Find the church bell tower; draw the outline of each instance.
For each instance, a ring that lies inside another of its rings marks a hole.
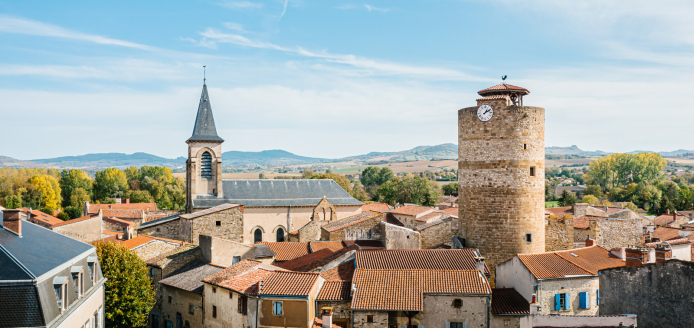
[[[186,182],[187,186],[186,191],[186,212],[190,213],[194,211],[194,201],[198,196],[211,197],[223,197],[222,188],[222,153],[221,144],[225,141],[218,136],[210,103],[207,87],[205,82],[203,86],[193,133],[191,137],[185,142],[188,144],[188,158],[186,162]]]
[[[478,92],[477,106],[462,109],[458,111],[459,145],[459,199],[460,237],[464,239],[465,247],[478,248],[492,272],[490,283],[494,281],[496,265],[520,253],[545,252],[544,207],[544,156],[545,109],[538,107],[523,106],[523,96],[530,94],[527,89],[503,83]]]

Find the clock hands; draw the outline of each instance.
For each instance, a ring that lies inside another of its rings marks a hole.
[[[491,109],[487,109],[483,114],[483,115],[489,112]]]

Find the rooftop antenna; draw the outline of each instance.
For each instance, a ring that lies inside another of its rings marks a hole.
[[[204,84],[206,84],[206,65],[203,65],[204,73]]]

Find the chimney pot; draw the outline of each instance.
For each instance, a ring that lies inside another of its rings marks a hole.
[[[322,328],[332,328],[332,313],[333,307],[323,307],[322,310]]]
[[[130,199],[126,199],[125,202],[126,204],[130,204]]]
[[[585,241],[585,246],[587,247],[595,245],[595,240],[592,240],[589,235],[588,237]]]
[[[484,274],[485,268],[484,257],[480,256],[476,256],[478,257],[475,257],[476,266],[476,270],[478,270],[482,272],[482,274]]]
[[[4,229],[11,231],[15,233],[20,236],[22,235],[22,220],[27,214],[20,210],[3,210],[3,216],[2,225]]]
[[[666,214],[671,214],[669,209],[667,209],[666,212]]]

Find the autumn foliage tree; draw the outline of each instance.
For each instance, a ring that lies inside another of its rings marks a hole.
[[[38,201],[38,204],[41,209],[50,213],[59,208],[62,200],[60,187],[57,179],[50,175],[45,174],[43,175],[39,175],[32,177],[29,181],[34,198]]]
[[[155,303],[155,292],[148,276],[146,263],[125,246],[111,242],[96,242],[95,245],[99,259],[102,272],[107,281],[105,283],[105,298],[104,307],[106,327],[140,327],[146,325],[149,314]]]
[[[96,172],[94,187],[95,198],[98,200],[109,198],[121,197],[128,189],[128,182],[124,172],[115,168],[108,168],[104,170]]]

